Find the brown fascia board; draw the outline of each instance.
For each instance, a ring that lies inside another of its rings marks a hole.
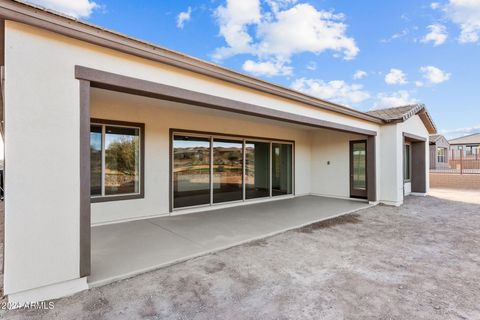
[[[0,18],[18,22],[44,29],[76,39],[139,57],[162,63],[224,81],[312,106],[371,122],[381,124],[385,122],[381,119],[350,108],[316,98],[285,87],[252,77],[181,53],[170,50],[112,31],[61,14],[44,8],[19,1],[7,0],[0,0]]]

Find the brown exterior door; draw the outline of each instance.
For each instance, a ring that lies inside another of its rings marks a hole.
[[[358,141],[350,141],[350,196],[353,198],[367,198],[368,189],[367,188],[367,140],[360,140]]]

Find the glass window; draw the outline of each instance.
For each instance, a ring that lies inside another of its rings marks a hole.
[[[245,166],[245,198],[250,199],[270,196],[270,143],[264,142],[259,142],[247,141],[245,147],[246,159]]]
[[[404,147],[404,180],[409,181],[410,181],[411,177],[411,145],[407,144],[405,144]]]
[[[140,147],[140,127],[121,126],[106,124],[95,123],[91,125],[90,136],[91,183],[91,195],[95,197],[136,194],[140,194]]]
[[[472,147],[470,146],[466,146],[465,150],[465,154],[468,155],[472,155]]]
[[[182,136],[175,135],[173,141],[173,179],[174,207],[177,208],[200,205],[210,204],[210,138]]]
[[[272,143],[272,196],[284,195],[292,193],[292,145],[288,144]]]
[[[91,176],[90,178],[91,184],[91,195],[97,196],[102,194],[102,126],[96,125],[91,125],[90,134],[90,162],[91,168],[90,172]]]
[[[113,195],[139,193],[139,186],[140,178],[139,171],[140,155],[139,138],[140,128],[132,128],[112,126],[106,126],[105,133],[105,195]]]
[[[215,203],[239,200],[243,200],[243,151],[243,142],[239,141],[219,139],[214,139],[213,144],[213,202]]]
[[[437,148],[437,162],[439,163],[443,163],[447,162],[445,160],[446,148]]]
[[[352,144],[353,170],[353,181],[352,179],[353,185],[353,189],[358,190],[367,190],[366,177],[367,179],[366,172],[366,142],[356,142]]]

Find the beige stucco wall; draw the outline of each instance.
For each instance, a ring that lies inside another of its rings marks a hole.
[[[346,198],[350,197],[350,156],[349,152],[350,145],[350,141],[355,140],[366,140],[365,136],[326,130],[321,129],[315,132],[312,139],[311,183],[312,187],[311,189],[313,194],[320,195]]]
[[[169,136],[170,128],[219,133],[289,140],[295,141],[295,195],[310,194],[310,166],[311,128],[298,128],[273,121],[245,116],[240,116],[225,112],[216,111],[153,99],[95,89],[92,92],[91,116],[95,118],[145,123],[145,198],[141,199],[98,203],[92,203],[92,223],[95,224],[142,218],[152,216],[169,214]]]

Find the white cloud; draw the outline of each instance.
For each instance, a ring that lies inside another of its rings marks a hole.
[[[176,24],[178,28],[183,29],[184,26],[186,22],[188,22],[191,18],[191,14],[192,10],[191,7],[188,7],[187,11],[181,12],[177,15],[177,20]]]
[[[405,37],[406,36],[410,33],[410,30],[407,28],[406,28],[401,31],[392,35],[391,37],[384,39],[380,40],[381,43],[388,43],[393,41],[394,40]]]
[[[288,75],[292,74],[292,67],[288,66],[283,63],[278,61],[274,62],[270,61],[260,62],[255,62],[251,60],[246,60],[242,66],[243,70],[254,75],[259,76],[263,75],[271,77],[271,76]]]
[[[222,47],[217,49],[214,55],[214,58],[219,60],[240,53],[253,53],[254,49],[252,45],[253,40],[247,30],[248,25],[260,23],[261,17],[259,0],[247,0],[241,1],[231,0],[227,0],[226,6],[219,6],[215,12],[220,28],[220,34],[227,43],[227,47]]]
[[[359,51],[353,39],[346,36],[346,25],[342,22],[344,18],[342,14],[336,14],[326,11],[318,11],[312,6],[308,4],[299,4],[289,9],[277,12],[273,21],[268,21],[259,25],[257,33],[261,39],[258,48],[260,54],[271,54],[287,58],[294,54],[304,52],[312,52],[318,54],[326,50],[331,50],[343,53],[345,59],[349,60],[355,57]]]
[[[289,8],[288,7],[298,2],[298,0],[265,0],[270,6],[275,13],[281,9]]]
[[[402,90],[388,94],[386,93],[381,93],[377,95],[377,100],[373,106],[372,110],[396,107],[407,105],[414,104],[418,102],[418,100],[410,96],[409,92],[405,90]]]
[[[291,86],[295,90],[327,100],[346,105],[350,105],[362,102],[370,97],[369,93],[363,90],[363,86],[358,84],[349,84],[341,80],[335,80],[327,82],[319,79],[313,79],[301,78],[294,81]]]
[[[480,133],[480,124],[469,127],[451,129],[444,129],[440,131],[441,133],[449,138],[460,137],[471,134]]]
[[[429,42],[433,42],[433,45],[436,46],[443,44],[446,40],[448,36],[445,26],[440,24],[433,24],[426,27],[429,31],[421,40],[421,42],[427,43]]]
[[[431,84],[438,84],[446,81],[450,79],[451,75],[451,74],[441,70],[441,69],[437,68],[433,66],[425,66],[420,68],[421,73],[422,73],[424,78]]]
[[[96,3],[90,0],[29,0],[28,2],[42,6],[46,8],[54,10],[73,17],[78,18],[88,18],[92,14],[93,10],[98,9],[100,6]]]
[[[253,53],[254,49],[252,45],[253,40],[246,29],[250,25],[260,23],[261,19],[260,6],[259,0],[243,0],[239,1],[235,0],[227,0],[226,6],[219,6],[215,12],[220,28],[220,34],[224,39],[228,46],[217,49],[214,55],[214,59],[219,59],[226,58],[233,55],[241,53]]]
[[[393,68],[391,69],[390,69],[389,73],[385,75],[384,79],[386,84],[393,85],[400,84],[398,85],[407,84],[406,75],[402,70]]]
[[[474,43],[480,41],[480,1],[476,0],[449,0],[449,3],[444,6],[443,9],[450,20],[459,25],[461,32],[458,40],[461,43]]]
[[[421,81],[415,81],[416,88],[417,87],[423,87],[424,85],[425,84]]]
[[[306,3],[296,4],[296,0],[264,0],[270,5],[262,8],[259,0],[227,0],[225,5],[221,5],[214,12],[220,28],[220,35],[225,39],[226,46],[215,49],[213,56],[214,60],[221,60],[239,54],[249,54],[258,58],[260,62],[269,61],[273,64],[289,61],[293,55],[305,52],[320,54],[325,51],[330,50],[341,54],[345,60],[353,59],[359,51],[354,39],[346,35],[347,26],[344,22],[344,16],[330,11],[318,10],[311,5]]]
[[[358,70],[354,73],[353,78],[353,79],[358,80],[363,78],[367,76],[368,75],[366,71],[360,70]]]
[[[431,9],[435,10],[439,8],[440,8],[440,4],[437,2],[432,2],[430,5]]]

